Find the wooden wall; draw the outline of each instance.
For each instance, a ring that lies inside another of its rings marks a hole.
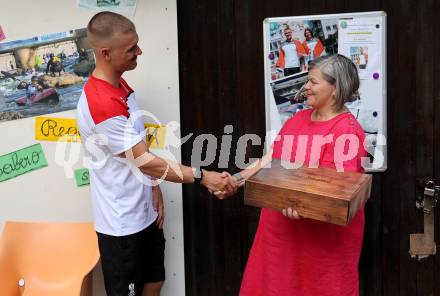
[[[361,295],[415,296],[440,295],[440,260],[438,255],[419,261],[409,258],[409,233],[423,232],[423,216],[415,207],[416,187],[417,179],[427,177],[440,177],[440,118],[440,45],[440,1],[432,0],[307,0],[292,1],[238,0],[186,0],[178,2],[180,93],[182,135],[209,133],[220,139],[225,125],[230,124],[234,127],[234,142],[244,133],[254,133],[264,137],[265,130],[264,113],[263,54],[262,23],[265,17],[289,16],[385,10],[388,15],[387,23],[388,129],[388,170],[384,173],[375,174],[372,196],[366,208],[366,230],[360,267]],[[214,296],[237,295],[243,271],[258,221],[259,213],[257,209],[243,206],[241,193],[225,201],[216,201],[206,190],[192,186],[184,186],[184,217],[186,288],[187,295]],[[191,163],[192,141],[188,141],[182,148],[182,161],[187,164]],[[253,146],[248,145],[247,157],[261,157],[263,145]],[[235,154],[231,153],[229,172],[236,172],[234,165]],[[440,241],[440,217],[436,223],[436,238]],[[217,170],[217,162],[210,167]]]

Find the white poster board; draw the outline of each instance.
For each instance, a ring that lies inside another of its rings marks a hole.
[[[276,135],[286,120],[302,109],[308,108],[305,102],[300,102],[293,99],[298,91],[307,80],[307,73],[308,62],[320,56],[334,54],[341,54],[351,59],[357,66],[360,79],[359,99],[346,105],[362,126],[366,136],[366,146],[370,160],[364,164],[365,171],[370,172],[385,171],[387,167],[386,130],[386,15],[384,11],[374,12],[337,14],[270,18],[265,19],[263,23],[264,43],[264,54],[266,113],[266,128],[267,134],[273,137],[266,142],[271,145]],[[304,58],[296,58],[298,50],[289,55],[289,50],[292,50],[291,43],[306,50]]]

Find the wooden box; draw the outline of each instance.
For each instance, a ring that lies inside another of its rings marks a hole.
[[[290,207],[294,208],[301,217],[314,219],[340,225],[347,225],[355,215],[358,209],[368,200],[370,193],[372,180],[372,176],[366,174],[351,172],[338,172],[334,169],[320,168],[313,169],[311,168],[287,169],[282,166],[280,160],[273,160],[271,164],[271,168],[263,168],[245,183],[245,204],[258,207],[279,210]]]

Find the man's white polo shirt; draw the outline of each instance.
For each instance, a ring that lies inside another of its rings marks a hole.
[[[300,67],[300,62],[297,51],[297,47],[293,41],[289,42],[287,42],[282,45],[282,50],[284,51],[285,61],[285,68],[291,68]]]
[[[133,91],[121,77],[119,89],[103,80],[90,76],[80,97],[77,107],[77,122],[85,155],[90,171],[90,184],[95,228],[97,232],[114,236],[120,236],[132,234],[140,231],[152,224],[158,217],[152,205],[152,188],[140,180],[134,173],[135,168],[127,164],[127,160],[117,156],[144,140],[142,133],[144,129],[144,124],[141,118],[133,122],[128,117],[138,109]]]

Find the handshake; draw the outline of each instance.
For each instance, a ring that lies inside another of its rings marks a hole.
[[[231,196],[237,192],[238,188],[244,186],[244,180],[240,173],[238,173],[232,176],[227,172],[220,173],[216,172],[203,170],[203,175],[202,179],[200,183],[208,189],[213,194],[220,199],[224,199]]]
[[[245,184],[245,180],[251,176],[261,168],[257,166],[253,168],[253,172],[244,170],[231,176],[228,172],[223,172],[221,173],[209,171],[203,171],[203,177],[200,183],[205,186],[212,193],[219,199],[224,199],[231,196],[236,193],[237,189]],[[298,213],[294,208],[286,208],[282,210],[282,214],[290,219],[300,219],[301,217]],[[262,160],[267,162],[268,157]],[[244,174],[246,176],[244,179]]]

